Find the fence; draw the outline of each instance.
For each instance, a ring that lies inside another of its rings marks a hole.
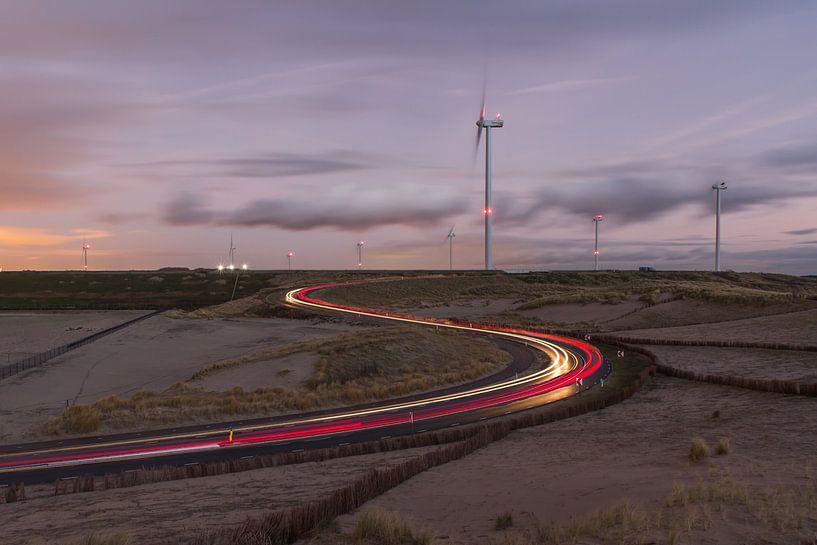
[[[0,381],[21,372],[34,367],[40,366],[49,360],[82,346],[97,340],[100,338],[120,330],[135,323],[151,317],[165,310],[157,310],[100,331],[88,336],[34,355],[11,364],[0,367]]]

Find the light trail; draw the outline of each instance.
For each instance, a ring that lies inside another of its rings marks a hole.
[[[139,437],[62,447],[52,447],[0,454],[0,473],[148,458],[286,442],[294,440],[312,440],[340,434],[348,434],[433,420],[457,414],[473,412],[524,401],[522,410],[566,397],[591,386],[593,382],[584,383],[585,379],[601,378],[603,359],[598,349],[584,342],[564,337],[505,327],[430,318],[329,303],[310,295],[320,290],[353,283],[351,282],[325,284],[292,290],[286,294],[285,301],[289,304],[308,308],[433,327],[474,332],[501,337],[541,351],[549,357],[549,364],[531,373],[490,384],[451,393],[432,395],[409,401],[389,402],[361,409],[341,409],[322,415],[290,418],[268,423],[231,427],[226,425],[214,430],[198,430],[170,435],[142,432]],[[231,431],[234,435],[231,442],[223,439]],[[158,441],[164,444],[147,447],[142,445]],[[213,439],[201,440],[202,436]]]

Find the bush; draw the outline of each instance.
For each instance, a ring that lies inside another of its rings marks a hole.
[[[123,533],[107,534],[108,535],[96,532],[92,532],[87,534],[76,543],[76,545],[129,545],[131,542],[129,536]]]
[[[709,448],[705,440],[701,437],[697,437],[692,440],[689,450],[688,456],[691,462],[698,462],[709,456]]]
[[[497,516],[495,522],[495,530],[505,530],[513,525],[512,513],[504,513],[504,514]]]
[[[83,405],[75,405],[66,410],[64,414],[64,426],[67,431],[73,433],[89,433],[97,430],[100,423],[101,413],[96,407]]]
[[[715,449],[715,454],[720,456],[721,455],[725,455],[730,453],[732,449],[731,443],[729,437],[722,437],[718,442]]]
[[[359,516],[354,535],[357,540],[370,540],[380,545],[430,545],[433,541],[433,537],[426,532],[414,530],[410,523],[397,513],[391,512],[364,511]]]

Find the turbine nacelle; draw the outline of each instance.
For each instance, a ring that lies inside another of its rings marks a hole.
[[[480,118],[476,123],[478,127],[483,128],[501,128],[504,124],[504,120],[498,117],[495,119],[490,119]]]

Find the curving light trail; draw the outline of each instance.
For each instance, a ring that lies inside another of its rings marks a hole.
[[[459,415],[471,416],[473,420],[496,416],[498,407],[522,410],[554,401],[574,394],[595,384],[609,371],[599,350],[588,343],[564,337],[505,327],[415,316],[330,303],[313,296],[318,290],[352,283],[351,282],[325,284],[292,290],[285,295],[286,302],[296,306],[440,328],[469,331],[498,336],[539,350],[548,356],[549,362],[543,369],[487,385],[462,389],[453,393],[433,394],[409,401],[387,402],[364,408],[340,409],[316,416],[292,416],[252,425],[234,426],[222,425],[216,429],[192,431],[183,433],[147,432],[121,439],[83,442],[66,447],[53,444],[32,448],[0,449],[0,474],[130,460],[140,460],[170,455],[187,454],[194,458],[196,453],[241,447],[286,443],[324,438],[340,434],[363,441],[373,430],[397,427],[398,433],[406,433],[405,425],[411,423],[412,433],[415,425],[425,423],[430,427],[444,418]]]

